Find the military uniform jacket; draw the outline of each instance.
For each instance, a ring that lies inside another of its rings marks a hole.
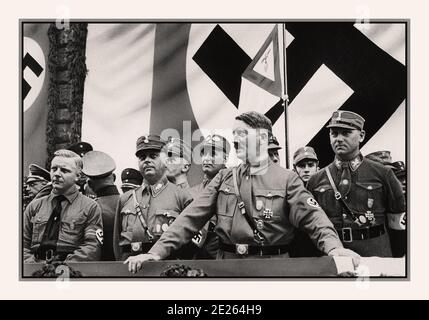
[[[326,253],[335,248],[343,247],[332,224],[310,194],[304,187],[302,182],[295,173],[279,166],[270,161],[266,172],[262,174],[249,176],[247,165],[243,164],[237,168],[241,197],[251,211],[251,213],[256,220],[260,221],[261,231],[266,239],[265,245],[278,245],[289,244],[293,238],[295,228],[301,228],[310,233],[312,240],[316,243],[318,248]],[[221,170],[194,201],[187,207],[149,252],[164,258],[188,241],[214,214],[218,215],[215,231],[223,243],[230,244],[242,243],[256,245],[251,227],[241,213],[238,207],[238,199],[234,192],[232,168]],[[243,182],[248,175],[253,191],[253,196],[242,193]]]
[[[61,216],[61,224],[57,246],[58,250],[71,251],[73,252],[67,256],[66,261],[96,261],[100,259],[103,229],[101,212],[100,208],[95,201],[83,195],[76,188],[64,197],[68,200],[63,202]],[[39,247],[41,243],[46,226],[53,209],[53,198],[57,195],[52,193],[50,195],[34,200],[28,205],[24,213],[24,230],[23,235],[24,239],[23,243],[24,247],[24,261],[30,262],[34,260],[34,254]]]
[[[154,237],[155,242],[161,235],[172,223],[192,200],[191,194],[173,184],[165,177],[151,187],[145,183],[135,190],[136,198],[145,221],[149,230]],[[133,191],[131,190],[121,195],[116,211],[114,233],[114,252],[117,261],[123,259],[123,246],[130,245],[134,242],[150,243],[149,239],[140,220],[137,215],[137,209],[133,197]]]
[[[101,261],[115,261],[113,249],[113,234],[114,224],[116,209],[120,196],[116,186],[112,185],[101,189],[100,191],[97,191],[97,196],[96,201],[99,205],[101,209],[102,214],[103,226],[103,236],[104,240],[102,248]]]
[[[348,193],[344,198],[351,210],[356,214],[369,212],[373,214],[375,219],[375,225],[385,224],[386,220],[386,214],[397,214],[405,212],[405,202],[400,183],[395,176],[392,170],[376,162],[367,159],[359,155],[355,160],[350,163],[351,169],[351,176],[350,189]],[[324,168],[311,177],[307,186],[308,190],[312,192],[316,199],[333,223],[337,229],[346,227],[357,228],[360,227],[351,220],[349,216],[343,215],[343,209],[341,203],[335,199],[333,190]],[[340,177],[337,160],[336,160],[328,166],[337,189],[340,182]]]

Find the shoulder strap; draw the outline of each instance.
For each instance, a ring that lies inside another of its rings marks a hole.
[[[136,210],[137,215],[148,237],[149,241],[153,241],[154,237],[149,230],[146,222],[144,219],[139,203],[138,203],[135,190],[132,190],[132,194],[133,198],[134,206]]]
[[[331,173],[329,169],[329,167],[328,165],[325,169],[327,175],[330,183],[334,191],[335,195],[335,199],[340,202],[343,206],[345,210],[346,214],[347,214],[351,217],[353,221],[357,222],[359,221],[358,219],[347,204],[343,198],[341,194],[338,190],[333,180]]]
[[[245,204],[240,195],[239,189],[237,181],[237,169],[235,166],[233,169],[232,167],[233,180],[235,192],[236,195],[238,200],[238,205],[242,215],[246,218],[246,220],[252,229],[254,235],[255,241],[261,245],[263,245],[265,241],[265,236],[258,230],[255,222],[253,218],[247,210]]]

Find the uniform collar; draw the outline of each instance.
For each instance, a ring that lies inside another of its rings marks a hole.
[[[205,187],[210,183],[212,179],[208,178],[205,174],[204,177],[202,181],[203,188],[204,187]]]
[[[271,159],[269,158],[268,157],[267,161],[261,162],[259,166],[250,166],[250,164],[247,164],[247,166],[246,171],[251,175],[257,175],[264,174],[266,173],[269,166],[273,163]]]
[[[169,182],[166,176],[164,175],[163,177],[154,184],[152,185],[148,185],[147,181],[144,181],[142,185],[142,193],[148,186],[149,188],[152,196],[155,197],[163,191]]]
[[[64,194],[63,194],[69,203],[72,203],[76,198],[79,194],[79,191],[76,185],[72,187]],[[60,195],[61,194],[57,194],[52,191],[49,197],[51,202],[56,196]]]
[[[97,197],[108,196],[115,195],[119,195],[119,193],[117,187],[114,185],[109,185],[102,188],[97,191],[96,192]]]
[[[189,188],[189,184],[188,181],[184,181],[184,182],[177,184],[176,185],[182,189],[186,189]]]
[[[363,160],[363,156],[360,152],[355,158],[350,161],[343,161],[335,157],[334,164],[337,168],[338,169],[342,169],[340,168],[344,165],[349,165],[349,166],[352,171],[356,171],[359,167],[361,164]]]

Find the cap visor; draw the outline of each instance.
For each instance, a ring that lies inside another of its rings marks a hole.
[[[350,129],[355,130],[353,129],[359,130],[358,128],[348,125],[344,124],[330,124],[325,127],[327,128],[341,128]]]

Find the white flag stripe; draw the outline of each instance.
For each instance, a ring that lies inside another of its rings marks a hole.
[[[86,51],[86,61],[89,72],[85,82],[82,129],[82,140],[90,142],[95,150],[101,150],[112,156],[115,160],[118,174],[126,167],[137,167],[137,161],[134,155],[136,139],[143,134],[148,133],[149,129],[153,71],[155,31],[155,25],[119,24],[89,24]]]
[[[343,103],[353,94],[353,90],[348,86],[327,67],[323,64],[308,82],[301,92],[298,94],[288,108],[288,116],[290,155],[291,160],[294,152],[299,148],[307,145],[323,126],[331,117],[333,112],[340,108]]]
[[[375,23],[373,24],[355,24],[354,26],[360,31],[368,38],[374,43],[398,61],[405,65],[406,41],[406,32],[404,23],[391,23],[389,24]]]
[[[406,151],[405,147],[406,143],[406,129],[405,125],[406,123],[405,118],[406,114],[405,99],[396,111],[384,125],[362,148],[362,153],[365,155],[372,152],[384,150],[391,151],[391,154],[393,161],[406,161]]]
[[[271,81],[275,81],[274,68],[274,56],[273,49],[274,51],[273,43],[271,43],[266,49],[265,51],[259,60],[256,64],[253,70],[263,76],[271,80]]]

